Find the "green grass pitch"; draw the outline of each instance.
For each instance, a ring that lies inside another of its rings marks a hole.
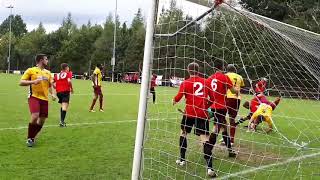
[[[66,122],[70,125],[66,128],[59,128],[59,103],[50,101],[49,110],[49,117],[40,135],[34,148],[27,148],[25,144],[29,114],[27,102],[27,96],[28,88],[17,86],[20,76],[0,74],[0,160],[0,179],[130,179],[132,162],[140,86],[131,84],[103,83],[103,90],[105,97],[105,112],[88,113],[88,109],[92,98],[91,82],[81,80],[73,80],[75,93],[71,98],[71,103]],[[284,99],[274,113],[274,121],[280,133],[273,132],[267,135],[262,131],[263,125],[258,133],[248,133],[240,126],[237,131],[238,139],[235,144],[235,148],[241,152],[236,159],[228,158],[224,147],[217,146],[214,151],[215,157],[214,165],[218,172],[220,177],[226,177],[231,174],[240,172],[239,176],[229,178],[234,179],[320,179],[320,155],[316,155],[320,152],[320,120],[319,101]],[[147,179],[190,179],[205,178],[204,164],[199,143],[194,135],[189,136],[187,156],[188,162],[186,167],[177,167],[174,162],[179,154],[178,149],[179,125],[181,117],[176,108],[183,108],[183,102],[176,107],[172,107],[171,100],[177,91],[175,88],[157,87],[158,100],[156,105],[149,103],[147,131],[143,164],[144,168],[143,177]],[[304,142],[308,143],[307,148],[300,149],[293,145],[295,141],[300,144]],[[245,115],[248,111],[242,108],[239,115]],[[303,158],[309,154],[314,155],[309,158]],[[283,164],[275,165],[273,164],[289,161]],[[284,137],[288,138],[291,142],[286,141]],[[244,99],[250,99],[246,95]],[[261,167],[263,169],[253,169]]]

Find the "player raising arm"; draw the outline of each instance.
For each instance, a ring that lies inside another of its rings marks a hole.
[[[52,93],[51,84],[52,86],[52,81],[51,72],[45,69],[48,63],[48,59],[46,55],[42,54],[38,54],[35,59],[36,63],[36,67],[28,68],[21,78],[19,86],[30,86],[30,92],[28,102],[31,115],[31,119],[29,123],[28,129],[27,146],[30,147],[34,146],[35,142],[35,138],[42,128],[48,115],[48,94],[50,93],[54,101],[55,97]]]
[[[194,126],[195,130],[195,134],[200,137],[200,139],[203,143],[208,141],[209,129],[209,123],[207,110],[208,106],[208,91],[205,85],[206,80],[198,76],[199,69],[199,65],[195,62],[188,65],[188,70],[190,77],[181,83],[178,94],[174,97],[173,101],[173,105],[177,104],[184,96],[186,100],[186,104],[184,114],[182,118],[181,125],[181,130],[179,143],[180,151],[180,159],[175,162],[179,165],[185,165],[186,157],[185,158],[187,147],[187,136],[191,131]],[[209,159],[205,154],[206,163],[209,164],[207,170],[208,175],[215,177],[216,175],[212,168],[212,164],[206,160]],[[207,155],[211,156],[211,154]]]
[[[73,88],[71,80],[72,80],[72,74],[69,70],[69,68],[68,64],[64,63],[62,63],[61,66],[61,72],[57,74],[55,74],[54,79],[54,86],[56,90],[59,101],[60,105],[61,103],[60,116],[60,127],[66,127],[65,119],[66,115],[69,105],[70,96],[70,92],[73,93]]]
[[[97,64],[97,65],[93,73],[92,79],[92,83],[94,91],[94,98],[90,107],[89,112],[96,112],[93,109],[98,98],[99,97],[100,108],[99,111],[102,112],[103,112],[103,95],[101,86],[102,84],[102,75],[101,71],[103,67],[102,64]]]

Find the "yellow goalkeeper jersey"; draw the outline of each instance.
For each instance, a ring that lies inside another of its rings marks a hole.
[[[238,74],[234,73],[229,73],[225,74],[227,75],[233,84],[234,88],[238,90],[240,90],[242,86],[243,87],[245,86],[242,76]],[[238,97],[235,93],[234,95],[229,89],[227,92],[227,98],[240,99],[241,99],[240,93]]]

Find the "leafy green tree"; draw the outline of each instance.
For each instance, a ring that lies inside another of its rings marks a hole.
[[[139,9],[134,18],[132,22],[132,25],[130,29],[130,40],[128,43],[128,47],[126,48],[124,61],[125,65],[125,70],[128,71],[140,71],[139,66],[141,66],[143,59],[144,48],[145,34],[145,29],[143,21],[143,17],[141,11],[141,9]]]
[[[0,28],[0,36],[4,35],[5,33],[9,32],[10,22],[10,18],[12,18],[11,27],[12,27],[11,30],[14,36],[16,37],[20,37],[27,33],[26,25],[22,19],[21,15],[11,15],[8,17],[1,23]]]
[[[39,51],[42,47],[46,40],[46,36],[44,27],[43,27],[42,23],[40,23],[37,29],[34,30],[20,38],[20,39],[15,47],[16,51],[18,55],[15,60],[17,65],[16,69],[25,69],[30,66],[34,65],[34,58],[35,54],[39,53]]]

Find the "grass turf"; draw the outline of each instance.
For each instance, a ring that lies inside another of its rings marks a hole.
[[[49,117],[46,123],[50,127],[45,127],[37,140],[37,145],[33,148],[27,148],[25,144],[26,128],[29,118],[27,99],[28,88],[18,87],[19,76],[0,74],[0,82],[2,86],[0,92],[0,158],[0,179],[130,179],[136,122],[138,106],[139,86],[130,84],[104,83],[103,90],[105,97],[105,112],[88,113],[88,109],[92,98],[92,91],[90,81],[74,80],[75,93],[71,99],[71,104],[67,117],[67,122],[70,126],[66,128],[59,128],[59,103],[50,101]],[[319,101],[284,99],[274,113],[274,119],[276,126],[284,137],[299,143],[308,142],[308,149],[298,150],[295,146],[288,142],[278,133],[274,132],[267,135],[262,131],[255,133],[246,133],[244,128],[238,128],[236,146],[240,153],[236,159],[229,159],[224,147],[216,147],[214,152],[216,158],[214,162],[215,167],[221,177],[236,172],[247,170],[252,168],[284,161],[292,158],[320,152],[319,147],[320,124]],[[177,108],[183,108],[183,102],[176,107],[172,107],[171,100],[177,90],[173,88],[157,87],[158,100],[156,105],[149,104],[148,118],[152,121],[147,124],[147,132],[145,147],[145,156],[143,177],[147,179],[185,179],[206,178],[201,148],[194,135],[189,135],[187,157],[190,162],[183,168],[175,166],[175,161],[179,155],[178,148],[178,140],[181,115],[177,112]],[[241,175],[235,179],[243,178],[254,179],[278,179],[282,178],[291,179],[295,178],[312,179],[320,179],[319,156],[310,158],[292,162],[284,165],[274,166],[261,170]],[[245,115],[248,111],[242,108],[239,115]],[[248,95],[243,99],[250,99]]]

